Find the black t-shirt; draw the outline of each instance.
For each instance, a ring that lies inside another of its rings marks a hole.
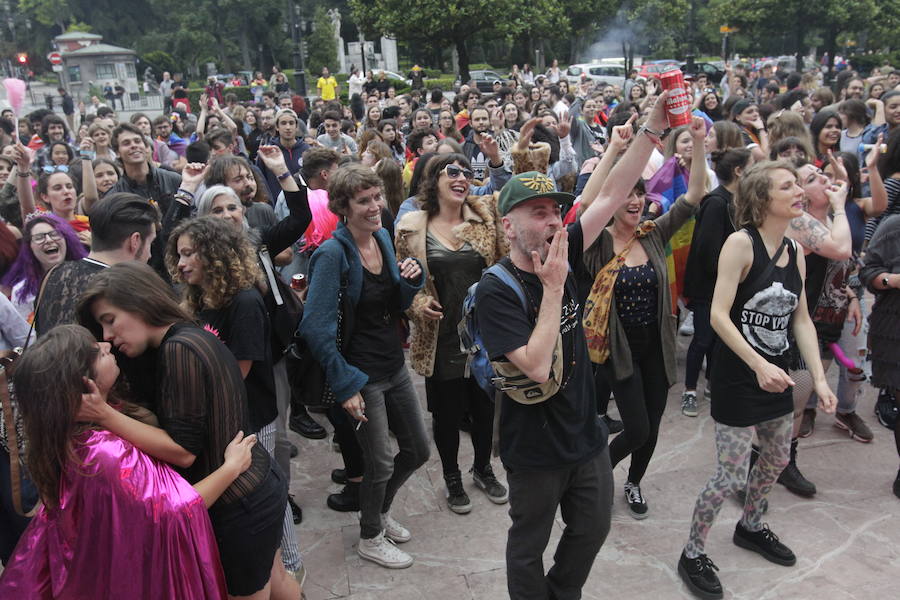
[[[819,340],[825,344],[839,341],[849,305],[847,285],[853,262],[849,260],[835,261],[816,254],[811,254],[806,257],[806,292],[808,309],[815,326]]]
[[[253,361],[250,370],[244,380],[247,393],[251,432],[258,432],[261,428],[275,420],[277,413],[276,395],[270,339],[270,322],[261,293],[255,288],[248,288],[237,293],[229,304],[220,309],[201,310],[198,315],[200,323],[219,338],[228,348],[238,361],[247,360]]]
[[[506,468],[528,470],[553,469],[578,464],[593,457],[606,446],[607,430],[597,417],[594,383],[582,325],[582,303],[579,298],[574,277],[570,274],[566,283],[560,322],[564,362],[562,381],[564,385],[555,395],[544,402],[531,405],[519,404],[503,394],[500,418],[500,454]],[[536,275],[515,269],[509,258],[503,258],[503,264],[515,273],[523,284],[530,307],[526,312],[514,291],[493,275],[485,275],[477,287],[476,298],[478,324],[486,347],[493,360],[527,344],[533,330],[543,291],[542,285]],[[573,269],[582,263],[583,235],[580,222],[569,226],[569,262]]]
[[[363,268],[363,283],[359,301],[355,310],[355,321],[346,359],[348,363],[364,372],[369,378],[369,382],[380,381],[394,374],[404,365],[404,360],[399,321],[400,313],[398,292],[392,281],[388,268],[383,266],[381,273],[376,275]]]

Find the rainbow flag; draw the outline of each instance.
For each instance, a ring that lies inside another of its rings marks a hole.
[[[657,202],[662,208],[660,214],[668,211],[678,198],[686,192],[689,179],[689,172],[678,164],[677,159],[673,157],[666,160],[657,172],[645,185],[648,197],[652,201]],[[666,247],[667,267],[673,314],[677,312],[677,300],[682,295],[684,284],[684,274],[695,224],[695,219],[693,215],[672,237]]]

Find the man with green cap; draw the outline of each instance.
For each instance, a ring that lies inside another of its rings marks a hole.
[[[596,198],[584,212],[579,221],[565,229],[562,223],[559,202],[573,199],[571,194],[559,193],[546,175],[535,171],[517,174],[503,187],[497,205],[510,246],[510,255],[500,261],[523,287],[529,310],[524,309],[516,294],[495,275],[485,273],[476,290],[477,320],[490,360],[509,360],[531,380],[542,383],[553,377],[561,383],[557,393],[537,404],[519,404],[504,393],[500,401],[499,434],[500,456],[508,475],[511,524],[506,553],[508,587],[511,600],[578,600],[595,558],[609,531],[613,486],[605,426],[597,416],[593,377],[582,325],[582,310],[573,272],[585,268],[581,259],[582,251],[591,246],[636,183],[659,137],[667,127],[664,92],[627,151],[608,176]],[[544,573],[542,559],[559,506],[566,524],[549,572]],[[563,373],[551,373],[556,342],[561,335]]]

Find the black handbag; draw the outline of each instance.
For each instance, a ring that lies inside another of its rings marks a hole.
[[[299,334],[299,323],[297,323],[291,343],[285,353],[286,364],[291,388],[297,393],[299,401],[308,408],[327,409],[337,401],[327,379],[324,369],[312,353],[305,341]],[[347,349],[352,331],[353,315],[353,308],[347,296],[347,278],[345,274],[341,280],[338,297],[336,344],[339,353],[344,354]]]

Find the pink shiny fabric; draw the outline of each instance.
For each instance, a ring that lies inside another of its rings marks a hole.
[[[159,599],[202,600],[227,598],[226,587],[212,526],[202,499],[190,485],[168,465],[150,457],[114,434],[103,430],[84,433],[75,449],[84,466],[70,465],[61,479],[59,508],[51,511],[42,506],[21,538],[10,562],[0,578],[0,599],[30,600],[35,599]]]

